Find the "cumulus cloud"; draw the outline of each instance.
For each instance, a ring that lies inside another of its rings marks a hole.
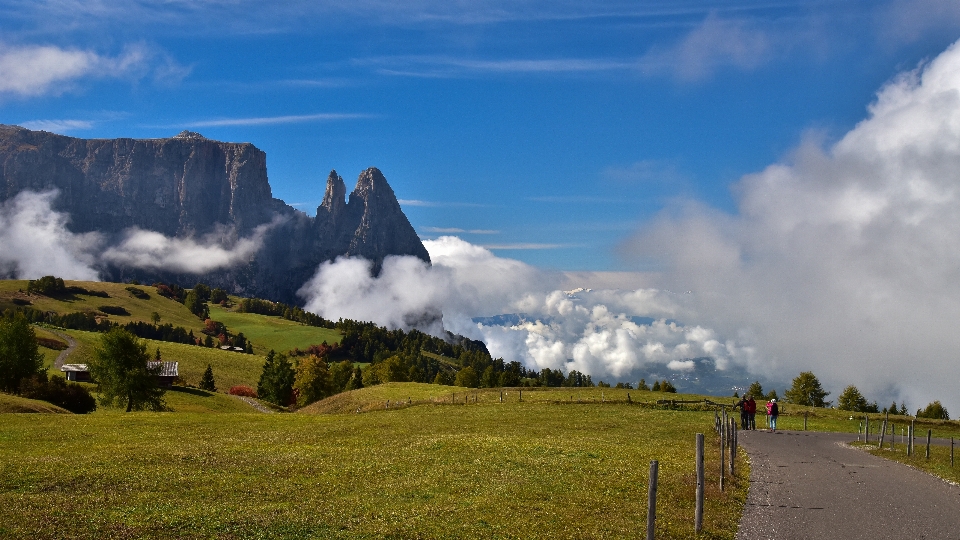
[[[561,291],[557,288],[570,276],[545,272],[515,260],[499,257],[483,248],[451,236],[423,242],[431,255],[432,267],[413,257],[388,257],[379,276],[373,278],[369,261],[346,258],[321,265],[313,279],[299,293],[307,299],[306,308],[330,319],[341,317],[372,321],[392,328],[417,328],[439,334],[444,329],[484,341],[494,356],[521,362],[530,368],[576,370],[598,377],[631,380],[660,367],[684,372],[693,368],[692,358],[708,356],[715,358],[722,369],[734,362],[744,365],[746,350],[719,336],[712,330],[698,326],[689,327],[670,319],[684,312],[682,296],[654,289]],[[492,317],[512,313],[514,317]]]
[[[692,290],[690,312],[698,322],[726,335],[739,336],[757,349],[750,369],[760,373],[790,377],[803,370],[813,370],[836,395],[846,384],[854,384],[884,405],[897,398],[915,409],[937,398],[954,410],[960,408],[956,387],[960,366],[953,358],[960,345],[955,327],[960,313],[960,209],[960,45],[955,44],[926,66],[898,77],[881,89],[866,118],[835,144],[825,145],[811,136],[788,158],[738,182],[739,212],[733,216],[693,202],[671,210],[640,230],[623,248],[633,256],[660,264],[659,286]]]
[[[64,48],[53,45],[13,45],[0,43],[0,94],[28,97],[60,93],[80,79],[109,77],[120,78],[132,77],[139,78],[151,73],[156,81],[163,82],[179,81],[189,73],[189,68],[180,65],[167,55],[141,45],[130,45],[118,56],[101,55],[93,51],[73,48]]]
[[[23,192],[0,205],[0,275],[6,278],[30,279],[52,274],[68,279],[96,281],[99,275],[94,268],[95,258],[93,254],[99,247],[102,240],[98,233],[74,234],[65,229],[69,217],[52,209],[52,201],[59,195],[55,190],[41,193]]]
[[[113,244],[103,235],[97,232],[78,234],[68,231],[69,215],[55,210],[53,204],[59,193],[54,190],[40,193],[25,191],[0,205],[0,277],[30,279],[52,274],[67,279],[98,281],[98,268],[108,264],[174,272],[199,274],[248,262],[262,248],[267,232],[284,221],[279,216],[269,223],[258,226],[248,237],[239,237],[234,229],[225,226],[200,238],[171,238],[156,232],[133,228],[124,231],[118,243]]]
[[[144,230],[134,227],[127,230],[119,244],[107,248],[102,255],[102,260],[108,263],[139,268],[198,274],[249,262],[262,247],[266,233],[282,221],[279,217],[270,223],[257,226],[249,237],[238,237],[233,229],[224,227],[199,239],[191,238],[171,238],[157,232]]]

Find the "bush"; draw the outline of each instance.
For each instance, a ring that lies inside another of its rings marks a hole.
[[[151,298],[149,294],[142,289],[133,286],[129,286],[125,288],[129,292],[135,297],[142,300],[148,300]]]
[[[98,310],[105,313],[112,315],[124,316],[128,316],[131,314],[124,307],[120,306],[108,306],[98,306]]]
[[[252,388],[248,386],[244,385],[236,385],[231,387],[228,394],[232,395],[256,398],[258,397],[257,392]]]
[[[46,401],[77,414],[84,414],[96,410],[96,401],[85,386],[75,383],[69,383],[61,376],[53,376],[49,380],[45,371],[21,381],[20,393],[23,397]]]
[[[66,288],[64,282],[61,278],[53,276],[44,276],[37,280],[28,280],[27,292],[39,294],[47,296],[54,296],[66,293]]]
[[[62,341],[56,339],[40,337],[37,337],[36,340],[39,345],[46,348],[59,351],[64,350],[68,348],[68,344]]]

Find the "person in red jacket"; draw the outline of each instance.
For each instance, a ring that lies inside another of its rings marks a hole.
[[[757,406],[756,402],[752,395],[748,395],[745,403],[744,404],[744,409],[746,412],[748,417],[747,420],[747,429],[754,430],[756,429],[755,424],[755,418]]]

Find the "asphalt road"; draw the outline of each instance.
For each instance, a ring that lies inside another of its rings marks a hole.
[[[960,539],[960,488],[910,467],[874,456],[844,444],[856,440],[856,434],[847,434],[783,431],[772,433],[764,431],[739,432],[738,442],[747,451],[751,464],[751,481],[746,505],[737,536],[737,540],[772,539]],[[922,446],[918,439],[917,447],[922,452]]]

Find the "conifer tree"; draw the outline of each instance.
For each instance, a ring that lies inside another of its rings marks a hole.
[[[200,384],[200,388],[203,390],[214,392],[216,391],[216,386],[214,377],[212,367],[209,363],[201,379]]]
[[[295,377],[295,373],[292,365],[284,354],[278,354],[272,349],[267,356],[257,388],[257,393],[260,399],[279,405],[284,406],[291,404]]]
[[[41,373],[43,369],[43,357],[38,348],[35,332],[23,314],[18,313],[11,317],[0,317],[0,390],[8,392],[17,392],[22,380]]]

